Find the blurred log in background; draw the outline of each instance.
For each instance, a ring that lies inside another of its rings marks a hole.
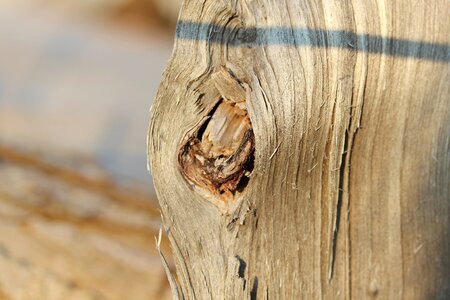
[[[145,160],[145,140],[149,108],[165,64],[170,53],[179,1],[124,0],[104,1],[13,0],[0,2],[1,34],[0,55],[0,299],[170,299],[169,287],[155,244],[160,226],[160,217]],[[162,250],[167,256],[171,252],[163,239]]]
[[[155,246],[155,239],[159,226],[158,210],[150,196],[134,189],[120,187],[109,179],[107,174],[94,163],[85,158],[64,156],[65,166],[61,166],[33,153],[28,153],[1,146],[0,151],[0,214],[1,218],[0,231],[0,295],[5,299],[167,299],[167,284]]]

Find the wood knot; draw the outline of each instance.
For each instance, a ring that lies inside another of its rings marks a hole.
[[[204,120],[191,134],[184,138],[178,154],[179,165],[182,174],[187,181],[205,195],[207,199],[217,206],[224,213],[229,213],[239,196],[246,187],[253,169],[254,159],[255,140],[251,122],[246,109],[245,98],[238,101],[225,98],[220,98]]]

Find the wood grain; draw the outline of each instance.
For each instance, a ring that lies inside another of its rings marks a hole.
[[[149,133],[149,156],[167,233],[173,247],[177,268],[179,294],[188,299],[444,299],[450,296],[450,135],[449,1],[443,1],[284,1],[204,1],[185,1],[181,11],[173,55],[165,72],[153,107]],[[222,92],[214,83],[215,69],[225,66],[247,87],[246,103],[255,138],[254,169],[239,206],[227,217],[185,181],[179,171],[176,153],[183,136],[204,119]]]

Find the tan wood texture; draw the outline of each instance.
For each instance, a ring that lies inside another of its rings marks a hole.
[[[149,159],[163,215],[165,229],[171,242],[177,267],[176,297],[188,299],[446,299],[450,297],[450,46],[449,1],[285,1],[251,0],[219,1],[185,1],[181,11],[173,55],[165,72],[153,107],[149,133]],[[187,144],[185,139],[216,113],[214,107],[232,91],[246,91],[242,108],[248,112],[255,141],[249,180],[233,194],[233,204],[223,210],[224,203],[230,203],[185,176],[178,158],[180,147]]]

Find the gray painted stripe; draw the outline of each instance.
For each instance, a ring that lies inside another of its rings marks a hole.
[[[177,25],[176,34],[176,39],[207,41],[214,43],[226,44],[230,46],[254,46],[277,45],[290,45],[299,47],[308,46],[322,48],[334,48],[349,49],[360,52],[373,53],[380,53],[393,56],[406,57],[410,57],[427,60],[450,62],[450,44],[428,42],[379,36],[367,34],[357,34],[351,31],[341,30],[325,30],[305,28],[276,27],[256,28],[229,28],[213,24],[183,21],[179,21]]]

